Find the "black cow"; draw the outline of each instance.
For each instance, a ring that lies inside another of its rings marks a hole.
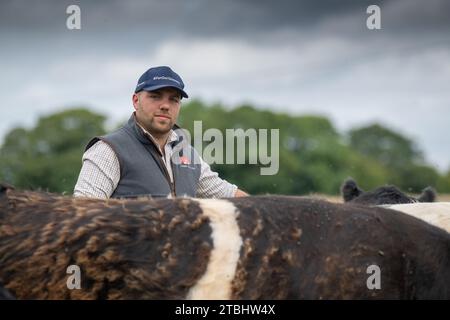
[[[357,186],[356,182],[352,179],[347,179],[343,184],[341,188],[341,193],[345,202],[358,203],[358,204],[373,205],[399,204],[421,202],[434,202],[436,198],[436,193],[434,189],[430,187],[425,188],[420,196],[416,198],[407,195],[394,186],[389,185],[380,187],[372,191],[366,192]]]
[[[277,299],[450,299],[450,234],[410,216],[384,208],[332,203],[315,199],[284,196],[262,196],[226,199],[194,199],[186,198],[150,200],[106,200],[69,197],[37,192],[23,192],[4,187],[0,189],[0,277],[6,289],[19,299]],[[69,266],[77,266],[79,270],[80,290],[68,286],[72,274],[67,272]],[[377,276],[378,286],[373,287],[373,276]]]

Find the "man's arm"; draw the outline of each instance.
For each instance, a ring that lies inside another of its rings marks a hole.
[[[106,143],[102,141],[99,141],[85,152],[82,159],[83,163],[78,179],[74,189],[74,197],[109,198],[116,188],[120,179],[120,165],[117,156],[111,147]]]
[[[245,197],[250,195],[245,192],[239,189],[237,189],[234,195],[236,197]]]
[[[220,178],[217,172],[212,171],[209,165],[199,156],[201,163],[201,174],[199,180],[197,193],[197,197],[202,198],[226,198],[235,197],[248,196],[248,194],[238,189],[236,185],[230,183],[225,180]]]

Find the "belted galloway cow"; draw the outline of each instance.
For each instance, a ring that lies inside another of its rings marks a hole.
[[[0,280],[8,291],[17,299],[450,299],[450,233],[410,216],[390,209],[360,205],[337,204],[315,199],[289,196],[260,196],[226,199],[198,199],[188,198],[162,199],[106,200],[70,197],[40,192],[18,191],[6,186],[0,186]],[[72,285],[78,281],[79,289]]]

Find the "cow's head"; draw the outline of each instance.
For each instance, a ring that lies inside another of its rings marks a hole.
[[[425,188],[420,196],[416,198],[407,195],[394,186],[382,186],[372,191],[366,192],[358,187],[356,183],[353,179],[347,179],[343,184],[341,188],[341,193],[345,202],[349,202],[362,204],[373,205],[396,204],[420,202],[434,202],[436,197],[436,193],[433,188],[429,187]]]

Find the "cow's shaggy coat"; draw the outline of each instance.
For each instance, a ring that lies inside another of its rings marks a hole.
[[[332,203],[299,197],[269,196],[216,200],[179,199],[141,200],[102,200],[65,197],[35,192],[21,192],[5,188],[0,193],[0,280],[15,297],[21,299],[165,299],[201,298],[234,299],[450,299],[450,234],[407,215],[389,209]],[[81,289],[68,289],[66,284],[69,276],[66,272],[68,265],[78,265],[81,270]],[[378,265],[381,271],[381,289],[367,289],[367,280],[370,275],[366,272],[369,265]]]

